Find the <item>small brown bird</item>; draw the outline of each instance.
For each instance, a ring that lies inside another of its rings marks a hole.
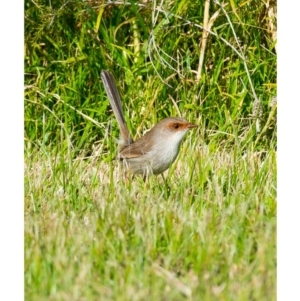
[[[179,117],[172,117],[166,118],[157,123],[154,127],[141,138],[134,142],[130,134],[126,124],[119,94],[112,74],[102,69],[101,76],[110,103],[117,120],[120,130],[119,151],[116,158],[122,161],[125,167],[133,174],[140,174],[145,178],[152,174],[156,175],[161,173],[168,169],[175,160],[178,154],[180,145],[183,138],[189,129],[197,127],[197,125],[190,123],[184,119]]]

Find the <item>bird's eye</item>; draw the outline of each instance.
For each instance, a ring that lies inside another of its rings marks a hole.
[[[177,129],[179,128],[179,124],[174,124],[174,128]]]

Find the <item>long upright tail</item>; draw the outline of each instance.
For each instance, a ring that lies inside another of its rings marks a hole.
[[[119,124],[120,132],[119,151],[120,151],[132,143],[133,143],[133,139],[132,139],[126,124],[120,98],[115,82],[113,75],[109,72],[105,70],[101,70],[101,77],[110,103],[118,123]]]

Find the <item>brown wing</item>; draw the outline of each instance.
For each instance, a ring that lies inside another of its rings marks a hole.
[[[146,139],[144,139],[145,137],[141,138],[143,139],[138,140],[135,142],[124,148],[117,156],[118,159],[127,159],[140,157],[140,156],[145,154],[147,151],[148,150],[149,152],[149,146],[150,141]]]

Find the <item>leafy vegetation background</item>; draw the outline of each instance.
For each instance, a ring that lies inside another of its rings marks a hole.
[[[275,292],[276,264],[276,43],[276,3],[272,1],[233,1],[221,3],[213,0],[205,11],[205,1],[99,1],[35,1],[25,0],[25,274],[26,298],[33,300],[273,300]],[[159,178],[151,178],[147,184],[137,177],[128,184],[123,181],[122,174],[112,159],[116,153],[117,127],[99,76],[102,69],[111,70],[117,82],[130,131],[136,139],[163,117],[183,115],[189,121],[199,124],[199,129],[189,134],[182,146],[179,158],[166,174],[168,186]]]

